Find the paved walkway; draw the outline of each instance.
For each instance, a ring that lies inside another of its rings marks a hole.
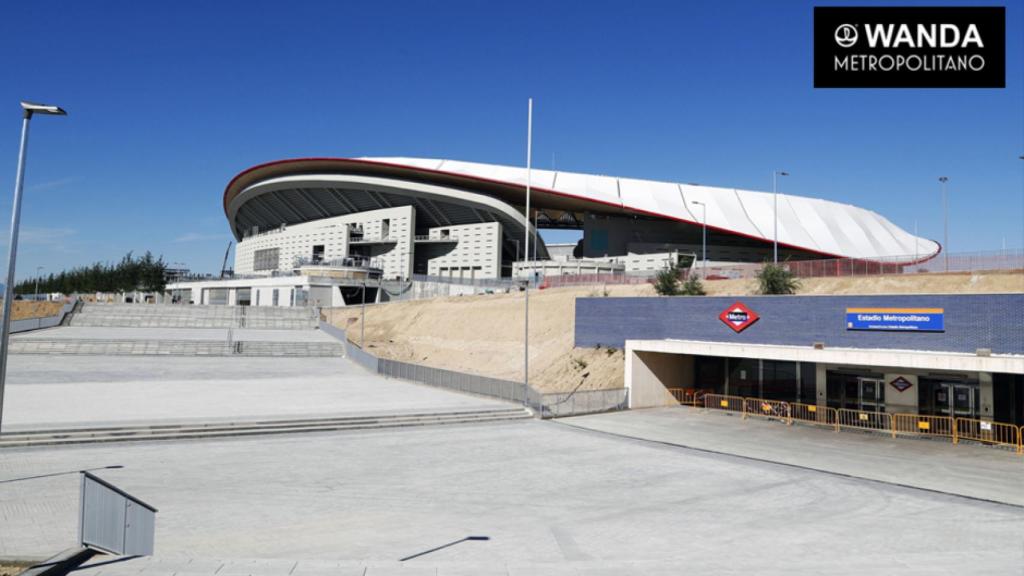
[[[244,575],[289,576],[415,574],[536,575],[629,574],[883,574],[948,575],[1018,573],[1024,562],[1024,509],[762,462],[620,438],[550,422],[528,421],[515,423],[225,440],[7,450],[0,456],[0,555],[48,556],[74,541],[78,500],[76,474],[12,482],[3,480],[97,466],[124,465],[97,474],[158,507],[156,558],[115,563],[75,572],[82,576]],[[405,562],[399,560],[470,536],[487,536],[487,541],[465,541]]]
[[[17,339],[75,339],[98,340],[171,340],[228,341],[229,330],[225,328],[151,328],[66,326],[20,333],[12,336]],[[292,330],[237,328],[230,331],[231,338],[235,341],[311,342],[337,342],[332,337],[318,330]]]
[[[902,437],[894,439],[887,435],[867,432],[835,432],[820,428],[801,425],[787,426],[779,422],[753,418],[744,420],[738,415],[686,407],[671,407],[568,418],[558,421],[568,425],[625,436],[781,463],[840,474],[1024,506],[1024,457],[1005,450],[963,443],[955,446],[949,441]]]
[[[343,358],[182,357],[68,356],[10,355],[3,421],[4,431],[68,427],[208,421],[234,421],[360,414],[381,414],[501,406],[507,403],[382,377],[373,374]]]

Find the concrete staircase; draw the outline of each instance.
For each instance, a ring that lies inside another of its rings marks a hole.
[[[138,441],[176,440],[332,431],[352,431],[438,425],[484,423],[528,419],[532,418],[531,412],[521,407],[456,410],[451,411],[382,415],[356,415],[337,417],[236,422],[190,423],[155,425],[36,430],[0,433],[0,448]]]
[[[128,304],[85,304],[72,315],[67,326],[25,335],[11,340],[10,353],[17,354],[56,355],[167,356],[333,357],[344,356],[344,346],[337,339],[324,336],[317,330],[319,322],[314,309],[307,307],[276,308],[264,307]]]
[[[313,309],[309,307],[260,307],[197,305],[104,304],[86,304],[71,318],[70,325],[82,327],[140,327],[163,328],[242,328],[265,329],[311,329],[317,326],[318,320]]]

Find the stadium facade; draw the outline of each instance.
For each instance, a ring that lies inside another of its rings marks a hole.
[[[776,239],[780,260],[848,258],[910,264],[935,257],[941,250],[939,243],[910,234],[875,212],[847,204],[793,195],[545,170],[532,170],[530,224],[524,222],[527,172],[524,168],[434,159],[400,158],[306,158],[271,162],[247,169],[231,180],[224,193],[223,208],[237,245],[232,285],[193,286],[201,291],[212,289],[211,298],[192,296],[188,299],[204,303],[293,304],[317,301],[325,305],[351,301],[342,289],[318,290],[308,282],[311,267],[333,270],[334,278],[406,281],[416,275],[473,281],[543,273],[649,273],[686,256],[701,257],[705,230],[708,261],[713,264],[771,260]],[[536,229],[565,229],[582,231],[582,238],[573,249],[551,254]],[[263,295],[257,285],[280,285],[277,295]],[[269,280],[281,276],[306,278],[300,283]],[[527,233],[531,235],[530,255],[525,253]]]

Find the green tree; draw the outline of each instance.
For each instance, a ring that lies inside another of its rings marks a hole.
[[[684,283],[683,281],[680,291],[680,295],[689,296],[702,296],[707,295],[702,282],[697,274],[691,271]]]
[[[790,270],[781,265],[765,262],[763,266],[758,272],[757,276],[758,284],[758,293],[766,295],[778,295],[795,294],[800,287],[800,280],[794,276]]]
[[[145,291],[163,291],[166,285],[165,275],[166,264],[161,257],[154,258],[151,252],[146,252],[142,258],[135,258],[130,251],[116,264],[98,262],[88,266],[83,266],[63,271],[56,275],[52,273],[48,276],[39,278],[39,292],[59,292],[65,294],[99,292],[124,292],[138,289]],[[20,294],[28,294],[34,292],[36,278],[29,278],[15,284],[15,293]]]
[[[655,277],[654,288],[657,294],[664,296],[673,296],[681,294],[680,281],[680,270],[676,262],[669,262],[666,267],[658,272]]]

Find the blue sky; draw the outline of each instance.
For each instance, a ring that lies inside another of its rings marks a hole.
[[[18,277],[30,276],[40,264],[50,271],[148,250],[201,271],[218,271],[229,236],[220,201],[225,184],[239,171],[269,160],[306,156],[417,156],[524,165],[526,98],[534,97],[534,165],[545,168],[766,190],[775,166],[792,172],[780,185],[784,192],[839,200],[875,210],[912,232],[916,219],[922,236],[942,240],[939,175],[950,176],[952,251],[960,252],[1024,246],[1024,132],[1024,3],[1007,1],[1007,89],[989,90],[815,90],[812,86],[812,8],[830,2],[768,1],[402,2],[112,2],[12,3],[0,24],[0,213],[6,238],[20,127],[19,99],[61,104],[71,116],[33,119]]]

